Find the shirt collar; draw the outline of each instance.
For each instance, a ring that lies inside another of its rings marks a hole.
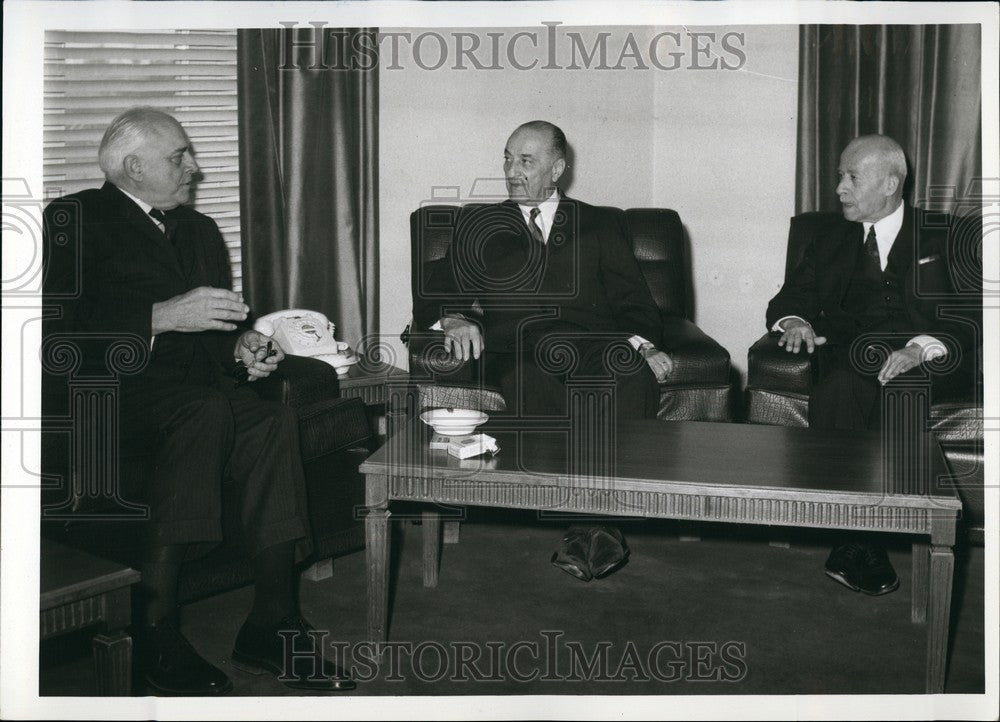
[[[538,205],[540,213],[540,221],[543,237],[546,242],[548,238],[554,219],[560,198],[558,189],[554,189],[552,194]],[[526,223],[530,222],[530,214],[533,206],[517,204],[524,218]]]
[[[871,227],[875,226],[876,239],[881,247],[884,241],[890,248],[902,226],[904,213],[902,200],[894,211],[885,217],[874,223],[864,222],[863,227],[864,237],[866,237]]]
[[[121,192],[134,202],[142,209],[144,213],[148,214],[153,207],[149,204],[143,201],[127,191],[121,188],[122,187],[114,186]]]

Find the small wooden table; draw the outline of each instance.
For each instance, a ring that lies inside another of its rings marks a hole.
[[[348,372],[343,376],[338,377],[341,396],[348,398],[360,398],[367,407],[370,422],[374,424],[376,432],[381,438],[387,434],[387,423],[386,414],[391,411],[405,413],[410,401],[409,376],[405,370],[383,362],[374,362],[362,356],[359,362],[349,367]]]
[[[418,421],[401,430],[359,468],[366,476],[366,518],[369,639],[377,645],[386,643],[391,500],[591,513],[595,514],[911,534],[918,537],[913,543],[912,622],[927,623],[927,692],[944,692],[956,529],[961,504],[953,486],[937,482],[948,475],[938,443],[927,434],[894,448],[876,432],[821,432],[799,428],[724,423],[636,421],[600,429],[554,423],[530,429],[524,422],[495,418],[479,429],[497,438],[501,451],[496,457],[459,460],[442,451],[428,450],[429,429]],[[432,505],[424,514],[424,585],[433,586],[437,580],[439,514]]]
[[[131,623],[131,585],[139,582],[140,574],[136,570],[42,538],[40,562],[40,641],[79,629],[99,625],[105,630],[93,637],[93,650],[98,692],[101,696],[127,696],[131,694],[132,639],[124,629]]]
[[[338,377],[341,395],[345,397],[359,397],[367,406],[384,405],[387,401],[386,384],[405,384],[408,379],[407,373],[402,369],[383,362],[373,362],[363,357],[358,362],[349,367],[346,374]]]

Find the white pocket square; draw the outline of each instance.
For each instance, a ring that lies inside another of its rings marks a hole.
[[[935,261],[940,260],[940,254],[935,254],[919,259],[917,264],[922,265]]]

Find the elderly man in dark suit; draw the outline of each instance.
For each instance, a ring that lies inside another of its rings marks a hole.
[[[297,417],[283,404],[261,401],[251,383],[270,374],[285,356],[274,341],[269,356],[264,335],[244,328],[249,309],[231,287],[227,252],[215,221],[186,206],[198,168],[188,136],[176,119],[154,108],[134,108],[123,113],[108,126],[99,150],[99,163],[108,181],[102,187],[57,200],[46,209],[46,229],[54,227],[53,213],[76,214],[70,225],[79,229],[80,264],[58,244],[48,244],[45,292],[60,305],[60,317],[46,326],[46,333],[89,333],[104,337],[130,335],[151,345],[149,362],[141,372],[122,381],[120,400],[122,446],[154,450],[156,462],[146,497],[151,516],[145,526],[145,557],[141,565],[142,618],[135,638],[143,679],[153,694],[208,695],[227,693],[233,685],[226,675],[196,652],[180,631],[176,598],[179,567],[186,554],[221,541],[220,507],[222,479],[233,479],[240,487],[240,516],[254,568],[254,602],[234,644],[233,661],[252,671],[270,671],[292,687],[320,690],[351,689],[355,683],[316,649],[292,661],[280,631],[296,634],[296,645],[311,644],[310,627],[298,610],[294,564],[308,552],[308,526]],[[233,371],[242,365],[250,384],[237,383]]]
[[[880,429],[882,387],[896,379],[926,375],[934,396],[956,393],[971,386],[975,361],[973,327],[942,311],[942,304],[953,305],[957,297],[952,280],[954,264],[946,224],[929,223],[924,213],[902,202],[902,193],[907,170],[904,152],[897,142],[887,136],[869,135],[853,139],[841,154],[837,191],[843,211],[807,228],[793,222],[793,233],[811,233],[804,257],[767,308],[767,328],[782,334],[778,342],[789,352],[817,353],[818,375],[809,399],[809,427],[820,429]],[[875,595],[894,591],[900,582],[883,548],[875,544],[854,542],[835,547],[826,563],[827,575],[852,589]],[[885,349],[885,360],[877,370],[866,370],[862,362],[872,347]]]
[[[418,327],[442,329],[452,355],[463,360],[482,358],[483,379],[500,387],[509,411],[525,416],[558,417],[567,415],[567,381],[584,379],[613,388],[613,408],[602,422],[631,418],[655,418],[659,396],[658,384],[671,373],[673,362],[664,349],[659,314],[629,244],[615,217],[606,211],[566,197],[557,186],[566,168],[567,141],[561,129],[546,121],[531,121],[516,128],[505,145],[503,165],[509,199],[499,204],[466,207],[458,218],[455,241],[427,285],[428,297],[447,301],[421,303],[413,310]],[[623,558],[611,551],[608,563],[596,562],[596,569],[585,569],[571,560],[562,567],[586,580],[606,573]],[[581,557],[587,534],[571,534],[569,557]],[[604,531],[614,538],[607,548],[623,543],[617,530]]]
[[[507,406],[529,416],[559,413],[564,407],[566,374],[545,359],[562,345],[577,357],[574,375],[604,377],[615,384],[617,418],[655,417],[659,382],[667,378],[673,363],[662,347],[660,316],[616,218],[601,209],[566,197],[556,185],[566,169],[566,138],[559,128],[545,121],[531,121],[514,130],[504,149],[504,169],[509,199],[496,205],[468,207],[459,218],[455,240],[442,264],[428,283],[429,297],[450,299],[446,304],[427,302],[414,309],[418,326],[442,329],[451,352],[463,360],[484,358],[485,378],[501,387]],[[604,358],[612,345],[635,354],[607,365]]]

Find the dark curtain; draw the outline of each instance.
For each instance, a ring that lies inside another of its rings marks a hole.
[[[817,210],[840,211],[835,191],[840,153],[851,139],[861,134],[880,133],[896,138],[907,154],[909,170],[905,196],[910,202],[926,208],[951,212],[981,176],[981,128],[980,29],[978,25],[805,25],[800,30],[799,101],[796,213]]]
[[[358,349],[363,339],[374,338],[378,330],[377,133],[378,121],[376,29],[310,28],[239,30],[238,37],[240,180],[243,287],[246,300],[257,315],[288,308],[307,308],[325,313],[337,326],[336,338]]]

